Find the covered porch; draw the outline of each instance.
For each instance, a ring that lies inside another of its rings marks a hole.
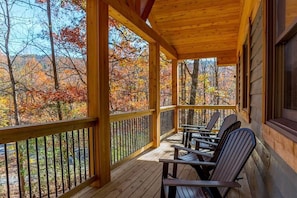
[[[214,111],[221,111],[221,116],[215,128],[218,129],[224,117],[235,112],[244,126],[253,129],[257,137],[257,146],[242,173],[242,188],[234,190],[227,196],[233,197],[274,196],[289,194],[294,197],[297,166],[296,137],[292,130],[268,121],[276,115],[267,106],[273,100],[267,92],[271,73],[267,71],[268,65],[275,55],[275,51],[269,49],[274,36],[266,33],[274,29],[266,24],[274,9],[270,1],[221,0],[212,1],[206,0],[153,0],[86,0],[87,22],[87,89],[88,99],[87,104],[88,114],[86,118],[23,126],[0,128],[1,160],[0,166],[1,176],[0,197],[71,197],[159,197],[162,164],[157,162],[159,158],[172,158],[171,144],[180,143],[181,138],[179,132],[180,126],[186,121],[181,119],[183,113],[192,108],[197,117],[202,116],[207,120]],[[109,46],[108,21],[110,16],[127,27],[147,42],[149,47],[149,107],[145,110],[110,115],[109,92]],[[216,57],[219,66],[232,65],[237,67],[236,78],[236,104],[225,106],[219,105],[203,106],[179,104],[179,76],[177,66],[179,60],[207,58]],[[161,51],[172,63],[172,105],[160,107],[160,55]],[[181,177],[196,178],[194,171],[190,166],[181,166]],[[285,33],[284,39],[289,39],[296,34],[296,19],[291,30]],[[286,181],[293,181],[286,185],[282,184]]]

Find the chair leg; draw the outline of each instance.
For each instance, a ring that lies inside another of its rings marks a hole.
[[[185,131],[183,131],[182,136],[182,144],[184,144],[185,139],[184,135],[185,137]]]
[[[165,197],[165,192],[163,183],[163,179],[162,177],[161,188],[161,193],[160,191],[161,195],[160,193],[160,198],[165,198],[166,196]]]
[[[165,198],[166,197],[165,192],[164,186],[163,183],[163,179],[167,178],[168,172],[168,168],[169,164],[167,163],[163,163],[162,177],[161,186],[161,190],[160,194],[161,192],[160,196],[161,198]]]
[[[185,139],[184,146],[187,147],[188,147],[188,143],[189,133],[187,132],[184,133],[186,134]]]
[[[193,133],[189,133],[188,138],[188,145],[187,143],[186,147],[191,148],[192,134]]]

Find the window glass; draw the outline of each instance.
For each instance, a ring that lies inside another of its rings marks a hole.
[[[276,3],[276,15],[277,15],[276,32],[278,37],[282,32],[290,27],[296,20],[297,14],[296,9],[297,11],[297,1],[295,0],[277,0]]]
[[[297,77],[296,79],[297,73],[297,57],[293,55],[295,51],[296,53],[297,47],[297,33],[293,38],[288,41],[288,42],[285,46],[285,66],[284,71],[285,69],[284,88],[284,108],[293,110],[297,110],[297,88],[296,90],[297,84]]]

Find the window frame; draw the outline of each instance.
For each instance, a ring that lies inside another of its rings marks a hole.
[[[277,29],[278,25],[285,22],[278,23],[277,12],[284,15],[283,7],[281,5],[278,11],[277,8],[277,0],[267,1],[266,16],[267,31],[266,44],[266,87],[265,85],[266,93],[266,115],[265,120],[267,125],[275,129],[281,133],[295,142],[297,142],[297,120],[286,119],[289,117],[293,117],[297,115],[297,111],[284,108],[284,99],[285,95],[284,90],[284,79],[285,57],[285,46],[288,41],[292,38],[297,35],[297,16],[291,25],[287,27],[281,32]]]
[[[238,79],[237,77],[238,83],[237,82],[238,92],[237,101],[238,107],[238,111],[243,118],[247,123],[250,123],[250,67],[251,61],[250,63],[251,57],[250,59],[251,53],[251,19],[249,18],[247,34],[241,49],[241,52],[238,58],[238,66],[237,73]]]

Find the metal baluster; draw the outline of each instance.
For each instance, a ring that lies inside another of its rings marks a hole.
[[[15,143],[16,151],[17,163],[18,171],[17,169],[18,175],[18,183],[19,187],[18,185],[19,191],[19,196],[22,197],[21,182],[20,175],[21,177],[20,168],[19,153],[18,146],[18,142]]]
[[[124,120],[124,125],[127,138],[127,145],[128,143],[127,149],[127,153],[130,154],[131,150],[131,143],[130,132],[128,128],[128,124],[127,120]]]
[[[72,153],[73,157],[72,155],[73,159],[73,167],[74,181],[74,186],[76,186],[76,169],[75,156],[76,158],[75,153],[75,144],[74,131],[72,131],[72,149],[73,155]]]
[[[44,141],[45,157],[45,163],[46,169],[45,167],[46,174],[46,178],[47,192],[49,198],[50,196],[49,181],[48,167],[48,163],[47,148],[47,143],[46,136],[44,136]]]
[[[57,175],[56,170],[57,172],[56,163],[56,159],[55,154],[56,156],[55,147],[55,137],[56,136],[52,135],[52,141],[53,155],[53,159],[54,171],[54,175],[55,189],[55,193],[56,197],[58,196],[58,192],[57,181]]]
[[[89,150],[88,155],[88,170],[89,170],[88,179],[91,175],[91,169],[90,171],[89,168],[90,164],[89,166],[90,154],[90,143],[89,142],[94,140],[90,140],[90,137],[89,130],[87,130],[88,140],[87,139],[88,147],[88,152]],[[94,169],[92,170],[94,173],[95,167],[96,166],[93,166]],[[94,145],[93,143],[92,145]],[[92,157],[94,157],[93,155]]]
[[[80,183],[82,183],[82,174],[81,167],[82,169],[81,164],[81,155],[80,151],[81,153],[80,148],[80,144],[81,144],[80,140],[80,136],[81,130],[79,130],[78,133],[77,137],[78,141],[78,155],[79,169],[79,175]]]
[[[127,142],[127,138],[124,126],[124,121],[121,121],[121,129],[123,137],[123,141],[124,147],[125,148],[124,151],[124,155],[127,156],[128,156],[128,151],[127,153],[128,149],[127,150],[128,147]]]
[[[60,153],[61,167],[61,174],[62,186],[62,190],[64,194],[65,192],[64,177],[64,166],[63,159],[62,144],[62,135],[60,132],[59,137],[59,142],[60,146],[59,144],[60,149]]]
[[[31,181],[31,175],[30,164],[30,160],[29,145],[29,140],[26,140],[26,148],[27,158],[28,174],[29,190],[29,196],[32,197]]]
[[[115,162],[114,160],[115,164],[118,160],[117,144],[117,132],[116,125],[117,127],[117,122],[115,122],[114,125],[114,133],[113,137],[114,145],[114,150]]]
[[[67,177],[68,175],[67,179],[69,180],[67,180],[68,186],[69,191],[71,189],[70,178],[70,172],[69,157],[69,151],[68,136],[68,132],[66,132],[66,153],[67,161],[66,159],[67,167]]]
[[[85,137],[85,129],[83,129],[83,142],[84,156],[84,163],[85,177],[84,179],[86,180],[86,174],[87,176],[86,171],[86,152]]]
[[[41,184],[40,177],[41,179],[40,174],[40,170],[39,155],[38,140],[38,138],[35,138],[35,147],[36,153],[37,167],[38,183],[39,197],[42,197]]]
[[[9,178],[8,165],[8,161],[7,148],[7,144],[4,144],[4,148],[5,160],[6,176],[7,193],[7,197],[10,198],[10,191]]]

